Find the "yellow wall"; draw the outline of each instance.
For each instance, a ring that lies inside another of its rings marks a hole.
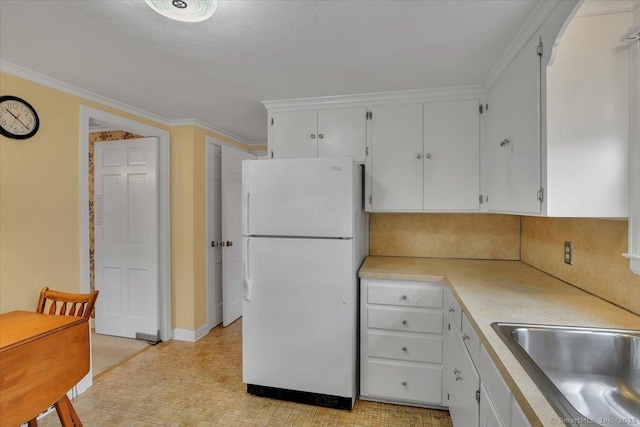
[[[171,138],[170,160],[171,164],[171,232],[173,327],[194,330],[206,322],[205,279],[204,275],[205,257],[204,228],[205,136],[209,135],[246,149],[246,146],[219,135],[192,126],[170,127],[4,73],[0,73],[0,93],[19,96],[31,103],[38,112],[41,122],[40,130],[35,137],[22,141],[0,137],[0,312],[15,310],[33,310],[41,287],[47,285],[57,289],[74,292],[80,292],[79,199],[79,106],[85,105],[169,131]]]
[[[372,214],[370,218],[370,255],[421,257],[518,260],[520,256],[520,221],[518,216],[483,214],[439,214],[418,213],[414,214]]]
[[[640,276],[633,274],[629,267],[629,261],[620,255],[627,252],[628,232],[628,221],[601,220],[595,219],[522,217],[522,261],[584,290],[636,313],[640,315]],[[574,245],[574,265],[569,265],[563,262],[564,241],[571,241]]]

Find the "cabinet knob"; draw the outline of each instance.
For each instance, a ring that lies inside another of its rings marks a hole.
[[[449,312],[450,313],[456,312],[455,311],[455,309],[451,307],[450,306],[448,310]]]
[[[460,371],[456,368],[454,368],[453,371],[454,375],[456,375],[460,373]]]
[[[459,375],[456,375],[455,380],[457,381],[461,381],[462,379],[463,378]]]
[[[403,322],[402,323],[403,325],[407,325],[408,323],[409,322],[405,319],[401,321]]]
[[[424,156],[428,159],[431,159],[432,157],[433,156],[429,153]]]
[[[422,154],[417,154],[416,158],[417,156],[417,159],[422,159]]]
[[[402,349],[402,351],[407,352],[408,350],[409,349],[405,346],[403,346]]]
[[[215,248],[215,247],[219,246],[219,243],[215,241],[211,241],[211,247]]]
[[[310,136],[313,140],[314,138],[315,140],[316,136],[315,134],[311,134]]]
[[[470,339],[470,336],[465,333],[463,333],[462,336],[463,341],[466,341]]]
[[[406,381],[402,381],[401,384],[404,388],[405,387],[407,386],[407,382]]]
[[[407,295],[402,295],[401,298],[403,300],[407,300],[408,296],[407,298]]]
[[[499,143],[500,147],[502,147],[506,146],[510,144],[510,140],[506,138]]]
[[[324,136],[323,134],[319,134],[318,136],[321,140],[322,138],[323,140]]]

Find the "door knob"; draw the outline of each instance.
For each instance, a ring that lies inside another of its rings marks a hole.
[[[211,247],[213,247],[214,248],[219,246],[220,245],[219,243],[215,241],[211,241]]]
[[[226,244],[227,247],[229,247],[233,246],[233,242],[231,241],[227,241]],[[223,245],[224,247],[224,243],[223,241]]]

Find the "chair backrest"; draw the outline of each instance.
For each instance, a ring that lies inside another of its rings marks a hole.
[[[79,294],[62,292],[51,290],[46,286],[41,290],[36,311],[38,313],[57,315],[75,316],[89,319],[96,301],[99,291],[94,291],[88,294]]]

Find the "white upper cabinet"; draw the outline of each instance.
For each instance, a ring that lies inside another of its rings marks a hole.
[[[633,23],[633,12],[619,10],[604,14],[586,15],[583,7],[569,24],[561,39],[555,53],[555,59],[546,71],[547,83],[547,118],[546,153],[547,160],[543,173],[543,184],[547,190],[543,208],[547,216],[594,217],[626,217],[628,213],[629,180],[630,82],[629,49],[620,42],[620,37]]]
[[[371,127],[370,157],[367,164],[370,183],[370,202],[366,208],[371,211],[479,211],[479,99],[472,100],[431,102],[422,104],[406,104],[377,106],[372,108]]]
[[[423,104],[402,104],[378,106],[371,109],[372,114],[371,127],[371,150],[369,163],[371,180],[370,201],[366,206],[374,210],[407,210],[418,211],[423,209]]]
[[[366,156],[366,107],[354,107],[352,108],[337,108],[317,110],[287,111],[273,112],[270,117],[269,156],[273,158],[345,157],[353,157],[357,162],[364,163]]]
[[[367,112],[365,107],[356,107],[352,108],[339,108],[323,110],[318,110],[318,157],[353,157],[356,162],[364,163],[366,159],[366,116]]]
[[[482,162],[483,168],[487,168],[485,192],[488,197],[488,209],[492,211],[536,214],[540,213],[540,201],[537,195],[541,187],[540,170],[540,58],[538,51],[540,40],[536,34],[525,46],[490,91],[487,98],[488,108],[486,115],[487,120]]]
[[[477,211],[479,207],[479,176],[480,172],[479,153],[480,146],[479,133],[479,100],[465,100],[461,101],[424,103],[424,209],[440,211]]]
[[[615,3],[599,2],[600,6],[613,9],[594,13],[580,9],[572,21],[565,23],[574,6],[571,2],[560,2],[538,31],[523,48],[490,90],[487,97],[488,111],[483,116],[483,132],[481,152],[482,194],[488,198],[486,207],[489,211],[563,217],[598,217],[623,218],[628,216],[629,181],[629,131],[630,103],[629,52],[620,42],[620,37],[633,22],[633,11],[615,8]]]
[[[272,117],[272,129],[270,145],[269,149],[272,157],[281,159],[290,158],[312,158],[317,157],[317,111],[313,110],[311,111],[295,111],[274,113]]]

